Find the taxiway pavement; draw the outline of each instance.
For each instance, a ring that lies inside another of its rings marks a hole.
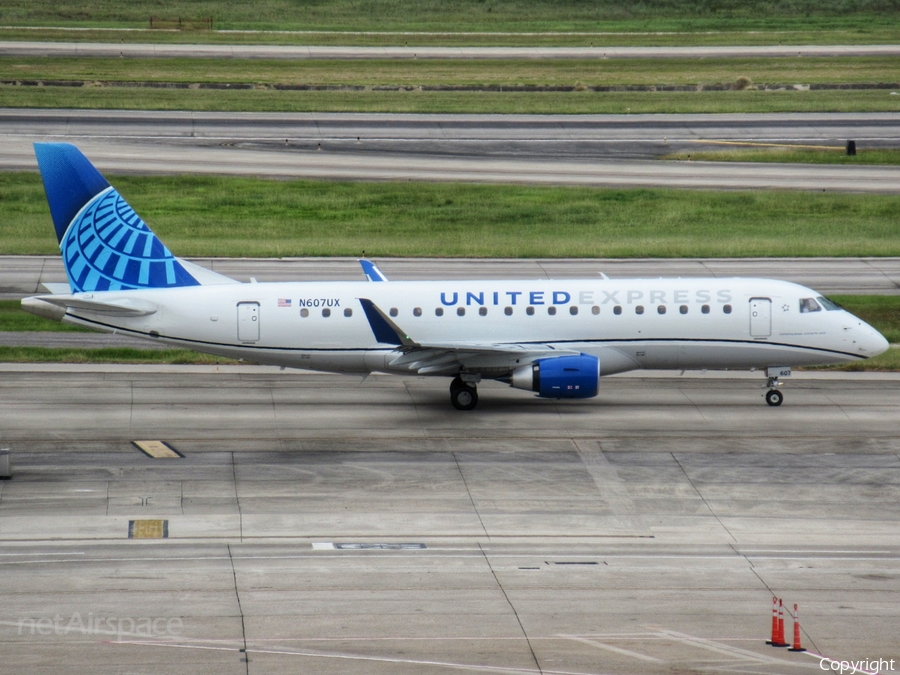
[[[495,383],[482,384],[480,408],[464,414],[450,408],[444,380],[375,376],[365,379],[258,368],[0,365],[0,445],[13,449],[13,479],[0,484],[0,648],[9,673],[116,673],[132,669],[164,673],[618,673],[806,673],[819,669],[819,654],[838,660],[900,659],[900,510],[897,498],[900,481],[900,389],[896,375],[805,373],[791,380],[781,409],[764,405],[761,375],[656,376],[652,373],[604,379],[597,400],[548,402]],[[800,607],[806,654],[768,647],[772,594]],[[151,459],[129,443],[152,438],[169,442],[184,458]],[[128,531],[163,534],[167,538],[129,539]]]
[[[33,142],[74,142],[102,171],[140,173],[185,173],[356,180],[418,180],[618,186],[662,186],[716,189],[780,189],[831,190],[894,193],[900,190],[900,167],[867,165],[798,165],[649,160],[664,154],[727,147],[734,143],[829,146],[840,152],[848,140],[856,140],[859,147],[895,147],[900,140],[900,117],[893,114],[727,115],[604,115],[564,116],[186,113],[180,112],[0,110],[0,170],[35,170]]]

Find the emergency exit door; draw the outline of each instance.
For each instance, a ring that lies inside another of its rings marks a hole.
[[[757,338],[768,338],[771,334],[771,299],[767,298],[751,298],[750,303],[750,332],[752,337]]]
[[[241,342],[255,342],[259,340],[260,330],[259,326],[260,322],[260,305],[256,302],[244,302],[237,305],[238,313],[238,340]]]

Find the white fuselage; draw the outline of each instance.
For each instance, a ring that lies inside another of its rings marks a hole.
[[[801,311],[803,300],[821,298],[819,293],[795,284],[776,280],[692,278],[686,279],[563,280],[272,283],[231,284],[78,294],[81,298],[102,297],[105,303],[127,298],[155,304],[156,312],[145,316],[122,317],[69,308],[64,320],[105,330],[114,330],[204,352],[263,363],[335,372],[410,372],[408,366],[391,366],[401,352],[397,345],[379,343],[358,299],[367,297],[416,343],[536,346],[586,353],[600,358],[602,375],[643,368],[664,369],[737,369],[828,364],[868,358],[884,351],[888,344],[877,331],[853,315],[817,301],[814,311]],[[467,353],[459,355],[459,369],[489,377],[506,377],[520,361],[508,354]]]

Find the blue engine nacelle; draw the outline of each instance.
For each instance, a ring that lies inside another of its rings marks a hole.
[[[512,373],[511,383],[512,387],[538,392],[539,397],[558,398],[589,398],[597,395],[599,386],[600,363],[598,358],[585,354],[574,356],[563,356],[540,359],[530,364],[518,368]]]

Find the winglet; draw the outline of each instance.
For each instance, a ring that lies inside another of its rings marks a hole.
[[[391,344],[407,347],[415,347],[420,346],[413,340],[401,329],[379,308],[370,299],[358,298],[361,304],[368,320],[371,328],[375,337],[380,343]]]
[[[383,274],[376,264],[366,259],[359,259],[358,261],[362,267],[364,273],[368,280],[372,282],[384,282],[388,281],[387,277]]]

